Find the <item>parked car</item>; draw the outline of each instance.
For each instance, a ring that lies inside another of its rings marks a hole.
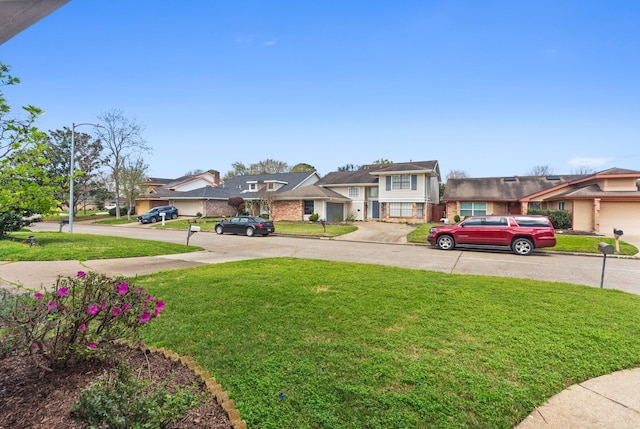
[[[450,250],[460,245],[489,246],[507,246],[515,253],[519,255],[528,255],[536,248],[552,247],[556,245],[555,230],[547,216],[518,215],[489,215],[487,216],[471,216],[456,224],[431,227],[427,238],[430,244],[444,250]]]
[[[237,216],[227,220],[224,219],[215,225],[215,230],[217,234],[231,233],[236,234],[244,234],[250,237],[259,234],[266,236],[276,231],[272,221],[268,221],[260,217],[254,216]]]
[[[163,219],[161,213],[165,213],[165,218],[166,220],[178,218],[178,209],[174,206],[159,206],[154,208],[153,208],[147,212],[142,214],[137,217],[138,222],[143,223],[154,223]]]

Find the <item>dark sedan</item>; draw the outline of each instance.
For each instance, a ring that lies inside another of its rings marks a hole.
[[[266,236],[276,231],[273,222],[264,219],[260,217],[252,216],[237,216],[227,220],[223,220],[215,224],[215,230],[217,234],[229,233],[238,234],[244,234],[250,237],[259,234]]]

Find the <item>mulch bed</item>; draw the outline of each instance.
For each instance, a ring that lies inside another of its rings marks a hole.
[[[29,358],[21,356],[11,356],[0,360],[0,429],[38,428],[57,429],[66,429],[77,427],[70,413],[70,406],[83,389],[107,370],[116,370],[120,362],[127,363],[136,374],[141,367],[153,382],[164,381],[171,372],[175,384],[184,387],[190,387],[196,382],[203,392],[207,392],[206,387],[198,375],[188,368],[179,363],[166,358],[161,353],[152,353],[122,345],[116,345],[116,353],[104,360],[97,360],[84,362],[74,367],[46,372],[36,367]],[[212,429],[229,429],[233,428],[229,415],[210,393],[198,408],[190,410],[181,421],[170,423],[166,428],[173,429],[193,428]]]

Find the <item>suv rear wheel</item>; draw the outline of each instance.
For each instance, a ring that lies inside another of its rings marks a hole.
[[[450,250],[454,248],[455,246],[455,242],[452,236],[448,235],[441,235],[437,240],[437,244],[440,249],[446,250]]]
[[[516,238],[512,244],[512,248],[513,252],[519,255],[523,255],[525,256],[530,254],[533,250],[534,246],[531,240],[527,238]]]

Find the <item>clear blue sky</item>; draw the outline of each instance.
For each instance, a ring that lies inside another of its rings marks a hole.
[[[270,157],[293,165],[302,161],[315,166],[322,176],[348,163],[359,165],[385,158],[395,162],[439,160],[443,179],[450,170],[462,170],[472,177],[524,175],[535,166],[547,165],[557,174],[570,174],[582,165],[599,171],[612,167],[640,170],[640,1],[546,0],[468,0],[328,1],[194,0],[184,1],[142,0],[74,0],[0,46],[0,58],[23,83],[4,92],[12,105],[33,104],[46,110],[39,124],[44,131],[96,120],[98,115],[115,108],[145,125],[144,136],[155,152],[145,156],[152,177],[174,178],[194,169],[215,169],[225,174],[237,160],[247,165]]]

